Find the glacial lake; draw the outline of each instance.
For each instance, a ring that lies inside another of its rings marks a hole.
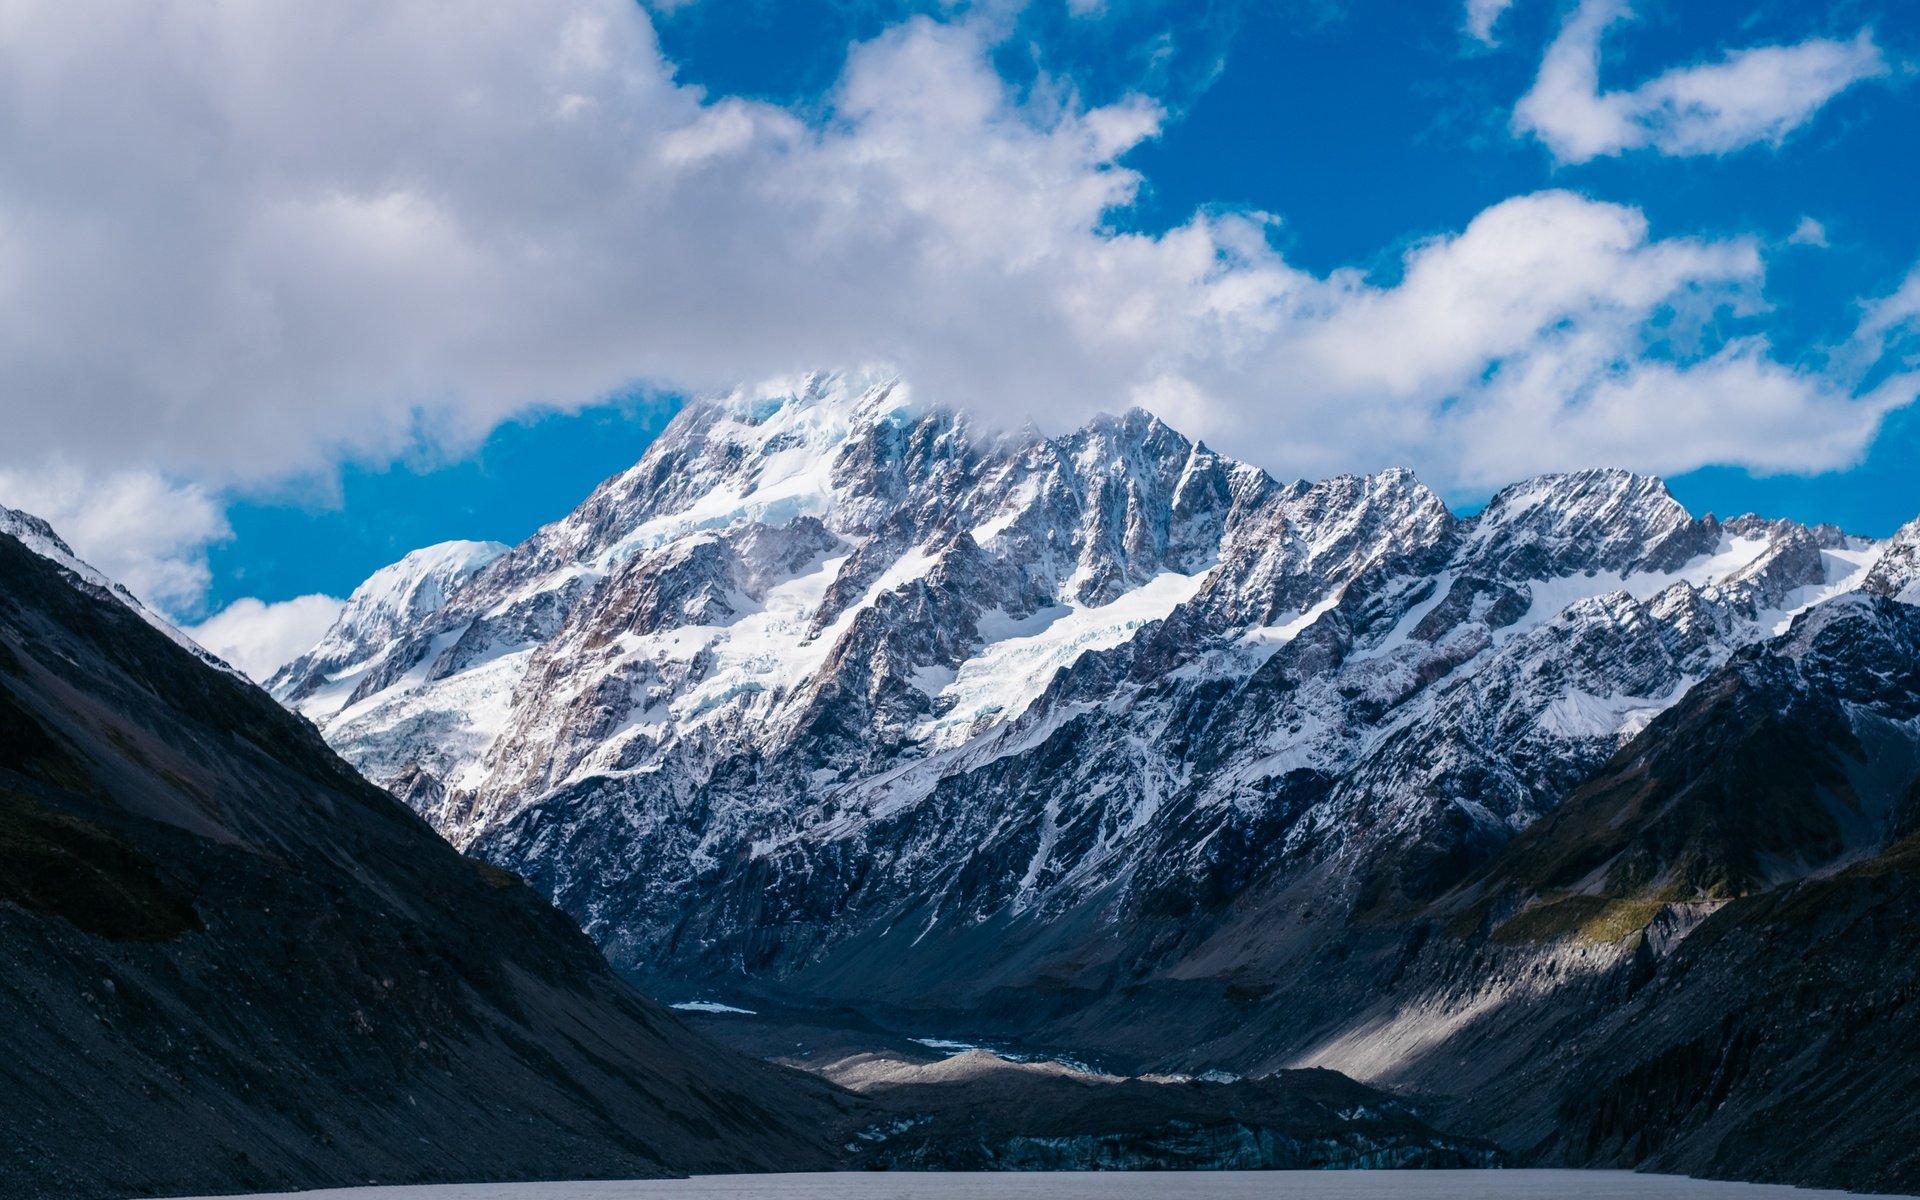
[[[1850,1193],[1778,1186],[1700,1181],[1683,1177],[1600,1171],[1513,1170],[1505,1171],[1164,1172],[1033,1173],[848,1173],[712,1176],[684,1180],[371,1187],[271,1194],[303,1200],[1404,1200],[1820,1200],[1836,1200]]]

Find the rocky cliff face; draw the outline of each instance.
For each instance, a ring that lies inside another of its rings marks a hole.
[[[1891,538],[1862,586],[1865,591],[1887,596],[1909,603],[1920,603],[1920,517],[1904,526]]]
[[[1787,522],[1693,518],[1653,479],[1608,470],[1527,480],[1463,519],[1407,472],[1286,485],[1206,449],[1138,410],[1060,437],[981,431],[963,415],[915,406],[899,383],[816,376],[781,396],[737,396],[686,410],[634,468],[606,482],[580,508],[369,637],[345,626],[272,683],[352,762],[402,795],[457,845],[523,873],[578,919],[625,970],[647,979],[975,1012],[990,994],[1124,987],[1179,960],[1207,922],[1143,937],[1152,917],[1220,911],[1258,878],[1270,893],[1299,887],[1308,922],[1437,898],[1478,869],[1738,649],[1778,633],[1795,613],[1860,586],[1884,556],[1881,545]],[[363,612],[421,570],[401,563],[349,606]]]
[[[1215,892],[1190,887],[1105,928],[1129,974],[1065,976],[987,992],[944,1018],[961,1028],[1136,1071],[1223,1071],[1251,1076],[1320,1065],[1433,1103],[1427,1114],[1446,1129],[1490,1138],[1524,1164],[1653,1168],[1719,1177],[1910,1193],[1920,1187],[1920,1124],[1904,1097],[1920,1084],[1920,856],[1920,609],[1860,593],[1836,598],[1802,614],[1782,635],[1741,648],[1481,867],[1429,899],[1381,889],[1347,904],[1283,860]],[[1066,945],[1089,945],[1085,930],[1070,929]]]

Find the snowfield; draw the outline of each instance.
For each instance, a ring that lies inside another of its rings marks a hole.
[[[1663,1200],[1823,1200],[1851,1195],[1837,1191],[1693,1180],[1686,1177],[1598,1171],[1518,1170],[1511,1171],[1187,1172],[1016,1173],[739,1175],[668,1181],[376,1187],[275,1194],[313,1200],[812,1200],[1176,1200],[1400,1200]]]

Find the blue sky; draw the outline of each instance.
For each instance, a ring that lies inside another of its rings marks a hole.
[[[56,132],[80,149],[40,155],[17,204],[71,202],[125,137],[150,193],[137,213],[99,205],[86,247],[125,234],[127,286],[74,299],[67,343],[119,319],[149,276],[182,326],[0,358],[0,382],[86,400],[33,415],[14,461],[0,462],[0,501],[48,509],[78,543],[182,617],[317,593],[336,597],[411,547],[453,537],[519,540],[639,455],[683,394],[859,358],[901,365],[920,393],[1014,417],[1044,403],[1072,413],[1146,402],[1179,426],[1286,476],[1410,462],[1461,508],[1526,471],[1611,462],[1661,471],[1695,511],[1762,511],[1882,535],[1920,512],[1920,422],[1904,407],[1920,291],[1901,292],[1920,258],[1911,164],[1920,140],[1920,9],[1907,3],[1510,0],[1481,39],[1464,0],[919,4],[853,0],[687,0],[663,9],[499,1],[442,45],[423,41],[432,23],[383,16],[359,32],[263,21],[213,38],[270,64],[208,94],[220,121],[141,100],[140,87],[226,68],[147,61],[166,28],[97,49],[128,87],[127,106],[89,100],[75,131],[8,115],[6,148],[42,151]],[[1093,270],[1117,271],[1166,317],[1144,333],[1084,328],[1060,310]],[[629,191],[637,143],[713,187],[678,206]],[[1499,303],[1454,329],[1445,297],[1491,270]],[[1402,321],[1416,366],[1367,378],[1355,363],[1396,345]],[[245,301],[187,284],[181,272],[246,279]],[[368,97],[333,92],[335,35]],[[978,181],[995,224],[939,197]],[[1202,240],[1217,269],[1194,275],[1177,247]],[[896,276],[904,295],[950,292],[946,310],[887,297]],[[1113,344],[1145,348],[1105,375]],[[132,510],[161,514],[144,543]],[[1264,308],[1220,310],[1250,289]],[[835,253],[808,258],[826,228]]]

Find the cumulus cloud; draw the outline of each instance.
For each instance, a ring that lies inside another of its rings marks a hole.
[[[1482,213],[1462,232],[1410,250],[1397,283],[1377,287],[1352,272],[1315,279],[1268,260],[1215,280],[1213,318],[1232,311],[1231,342],[1207,344],[1198,323],[1181,337],[1198,348],[1181,369],[1202,396],[1235,397],[1237,402],[1195,406],[1223,442],[1264,446],[1265,456],[1325,474],[1359,458],[1412,463],[1443,488],[1484,488],[1534,472],[1610,462],[1670,474],[1712,462],[1737,462],[1761,472],[1825,470],[1856,462],[1886,413],[1913,400],[1920,378],[1896,373],[1873,391],[1856,395],[1845,380],[1776,362],[1764,337],[1716,337],[1719,315],[1760,312],[1763,262],[1751,240],[1655,239],[1638,211],[1561,191],[1510,199]],[[1264,379],[1271,408],[1249,402]]]
[[[314,646],[326,632],[345,606],[343,600],[320,594],[312,594],[269,605],[253,598],[240,599],[199,625],[188,627],[186,632],[199,643],[258,682],[265,682],[277,669]]]
[[[328,467],[342,455],[382,456],[422,438],[470,440],[531,403],[579,404],[634,381],[700,389],[791,364],[893,352],[979,306],[1015,299],[992,340],[1038,309],[1060,324],[1047,267],[1097,242],[1102,213],[1130,198],[1138,180],[1112,160],[1157,129],[1158,110],[1144,101],[1085,111],[1048,96],[1026,108],[1005,97],[976,30],[917,21],[855,51],[826,127],[810,127],[783,110],[677,86],[642,10],[621,0],[491,0],[454,22],[432,3],[347,2],[323,5],[225,6],[159,2],[105,23],[58,2],[8,5],[1,45],[0,153],[12,166],[0,203],[0,369],[13,463],[57,451],[89,465],[155,467],[190,478],[242,483]]]
[[[1499,20],[1516,0],[1465,0],[1465,29],[1469,36],[1486,45],[1496,45],[1495,28]]]
[[[231,535],[220,503],[202,487],[171,481],[149,471],[90,472],[57,459],[29,469],[0,469],[0,504],[45,518],[82,559],[129,589],[157,611],[192,611],[210,583],[205,551],[208,545]]]
[[[190,479],[184,501],[431,441],[455,445],[534,405],[575,406],[634,383],[695,392],[820,366],[890,363],[924,398],[1054,427],[1133,402],[1283,475],[1410,464],[1442,487],[1482,486],[1535,470],[1600,462],[1672,472],[1718,461],[1771,470],[1827,470],[1858,456],[1886,411],[1913,393],[1905,375],[1860,396],[1848,380],[1782,365],[1762,337],[1730,342],[1717,332],[1727,312],[1760,313],[1763,260],[1750,239],[1657,238],[1637,211],[1557,191],[1515,198],[1411,249],[1395,278],[1300,271],[1274,248],[1270,215],[1209,211],[1157,236],[1114,228],[1143,181],[1121,158],[1160,131],[1162,110],[1143,96],[1091,108],[1062,87],[1012,88],[994,69],[987,25],[914,19],[854,48],[822,119],[677,83],[642,8],[622,0],[488,0],[452,21],[426,0],[344,0],[322,5],[144,4],[107,23],[66,2],[23,0],[0,9],[0,158],[0,385],[8,431],[0,462],[24,480],[56,455],[93,478]],[[1676,128],[1713,124],[1693,108],[1674,108]],[[198,536],[224,533],[210,505]]]
[[[1720,61],[1674,68],[1630,90],[1602,91],[1599,79],[1602,37],[1609,29],[1633,15],[1625,0],[1581,0],[1546,52],[1532,89],[1515,106],[1513,130],[1538,137],[1562,162],[1577,163],[1644,147],[1675,156],[1722,154],[1757,144],[1777,144],[1812,118],[1831,99],[1855,83],[1889,73],[1888,63],[1867,29],[1848,41],[1817,37],[1791,45],[1754,47],[1727,53]]]

